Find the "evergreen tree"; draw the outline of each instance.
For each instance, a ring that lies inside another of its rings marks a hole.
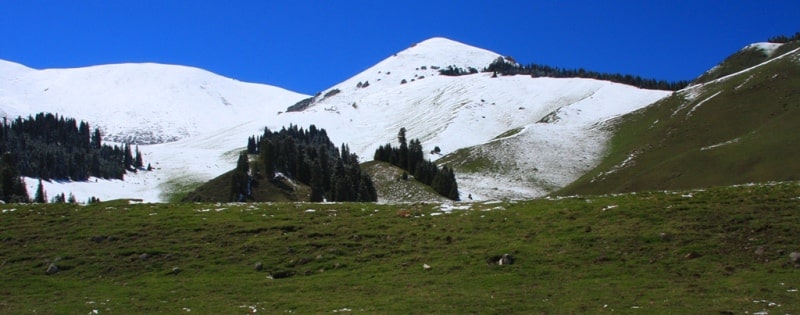
[[[246,151],[242,151],[237,161],[237,166],[233,173],[231,185],[231,195],[230,200],[236,202],[242,202],[251,196],[251,191],[249,171],[249,159]]]
[[[398,166],[402,169],[409,169],[408,158],[408,145],[406,139],[406,130],[403,126],[400,130],[398,134],[398,141],[400,145],[398,154]]]
[[[247,150],[249,154],[257,154],[259,153],[259,149],[258,145],[259,141],[255,136],[251,136],[253,137],[248,138]]]
[[[123,163],[126,169],[130,170],[133,169],[133,165],[134,159],[131,151],[130,144],[126,143],[124,147],[124,158]]]
[[[91,139],[91,145],[93,149],[100,149],[102,146],[102,137],[100,133],[99,129],[95,129]]]
[[[9,153],[5,153],[0,160],[0,190],[1,194],[0,199],[7,203],[26,203],[29,201],[29,197],[26,186],[16,167],[17,163],[14,156]]]
[[[135,156],[133,165],[135,169],[142,169],[143,167],[143,161],[141,151],[140,153],[139,148],[137,144],[135,151]]]
[[[37,203],[47,203],[47,199],[43,186],[41,179],[40,179],[38,183],[37,189],[34,196],[34,202]]]

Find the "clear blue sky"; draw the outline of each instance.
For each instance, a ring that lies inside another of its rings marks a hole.
[[[781,34],[791,35],[800,30],[800,1],[741,1],[731,0],[709,1],[662,0],[648,1],[544,1],[526,0],[486,1],[468,0],[438,1],[328,0],[304,1],[116,0],[43,1],[39,0],[0,0],[0,58],[36,68],[62,68],[126,62],[152,62],[195,66],[239,80],[269,84],[308,94],[316,93],[353,75],[414,43],[438,35],[514,57],[520,62],[630,74],[669,80],[692,79],[747,44]]]

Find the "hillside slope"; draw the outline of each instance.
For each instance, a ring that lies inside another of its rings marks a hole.
[[[0,116],[13,118],[39,112],[48,112],[75,118],[89,122],[93,128],[100,128],[107,141],[147,144],[170,142],[199,135],[205,132],[245,121],[250,117],[273,115],[286,103],[302,99],[304,95],[268,85],[242,82],[217,75],[201,69],[182,66],[146,63],[140,64],[113,64],[71,69],[54,69],[36,70],[17,64],[0,60]]]
[[[270,129],[303,121],[325,128],[335,143],[345,142],[364,160],[371,160],[376,148],[384,143],[396,143],[397,133],[401,127],[406,127],[408,139],[419,138],[427,152],[438,146],[442,155],[425,155],[433,160],[465,148],[485,145],[510,130],[521,129],[526,130],[514,136],[503,150],[492,149],[488,158],[500,164],[515,164],[513,168],[499,171],[488,169],[474,170],[462,169],[454,163],[462,197],[472,194],[475,199],[531,198],[542,196],[569,183],[596,165],[604,151],[609,135],[599,127],[603,121],[643,107],[670,94],[666,91],[645,90],[611,82],[587,79],[532,78],[528,76],[508,76],[492,77],[492,73],[479,73],[454,77],[439,74],[438,70],[451,65],[460,68],[483,68],[501,55],[441,38],[435,38],[417,44],[394,55],[349,79],[322,92],[303,111],[283,113],[270,122]]]
[[[565,194],[584,193],[589,194],[648,190],[693,188],[754,182],[800,180],[800,112],[800,50],[793,42],[794,49],[757,65],[706,83],[691,86],[644,109],[623,117],[619,122],[610,153],[599,166],[559,193]],[[726,63],[718,68],[727,68]]]
[[[343,82],[323,91],[301,111],[286,112],[287,108],[308,97],[273,87],[242,83],[194,68],[148,64],[109,65],[76,69],[35,70],[7,62],[1,63],[0,108],[10,116],[45,111],[76,117],[101,127],[107,139],[162,143],[140,146],[146,163],[151,163],[157,170],[128,175],[125,182],[101,181],[97,183],[44,183],[49,195],[74,193],[81,201],[93,195],[102,199],[139,198],[149,201],[166,201],[172,193],[187,190],[233,169],[238,151],[244,147],[248,136],[261,133],[262,127],[278,130],[291,124],[307,127],[312,124],[325,129],[335,144],[347,143],[363,162],[372,160],[375,149],[383,143],[395,143],[398,130],[405,126],[408,138],[419,138],[427,151],[440,146],[443,155],[490,143],[499,135],[518,129],[525,130],[508,140],[508,149],[492,151],[491,158],[501,164],[515,164],[514,175],[522,179],[507,181],[497,172],[457,173],[461,195],[478,199],[529,198],[541,196],[570,182],[597,164],[605,149],[609,134],[599,128],[605,120],[644,107],[672,92],[645,90],[610,82],[587,79],[532,78],[527,76],[492,77],[488,72],[454,77],[441,75],[438,70],[451,66],[461,69],[481,69],[498,58],[499,54],[443,38],[431,38],[397,53]],[[27,180],[32,191],[36,180]],[[428,155],[431,160],[440,155]]]

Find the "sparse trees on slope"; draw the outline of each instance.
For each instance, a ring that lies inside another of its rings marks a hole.
[[[414,175],[415,179],[420,182],[431,187],[438,193],[443,196],[453,200],[459,200],[459,195],[456,180],[452,170],[444,166],[441,170],[433,162],[424,159],[423,150],[421,143],[418,139],[413,139],[406,145],[406,129],[402,127],[398,135],[398,140],[400,143],[400,147],[392,147],[390,143],[379,147],[374,154],[374,159],[392,164]]]

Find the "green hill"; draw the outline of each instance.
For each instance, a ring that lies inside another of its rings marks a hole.
[[[389,163],[377,161],[369,161],[360,165],[368,175],[372,178],[379,197],[379,201],[383,202],[394,203],[429,202],[440,202],[448,200],[437,193],[429,186],[415,180],[411,174],[405,181],[402,177],[403,170]]]
[[[599,166],[572,184],[558,192],[558,194],[589,194],[666,189],[682,189],[758,182],[800,180],[800,102],[800,54],[795,43],[786,44],[795,49],[747,71],[682,90],[644,109],[622,117],[618,122],[608,155]]]
[[[275,180],[270,180],[259,174],[254,177],[255,182],[252,188],[252,192],[253,198],[247,201],[262,202],[285,202],[308,201],[310,194],[310,187],[301,183],[284,178]],[[229,171],[211,180],[200,185],[183,197],[180,201],[185,202],[231,202],[231,185],[233,178],[233,171]],[[253,161],[250,166],[256,169],[263,169],[263,164],[258,161]]]
[[[688,314],[800,313],[798,266],[790,260],[791,253],[800,251],[797,236],[800,184],[784,184],[712,188],[700,191],[660,192],[500,203],[462,203],[450,214],[447,204],[386,205],[363,203],[137,204],[110,202],[87,205],[0,205],[0,314],[162,314],[324,313],[413,314],[447,313],[586,314],[611,313]],[[516,258],[512,265],[498,265],[491,259],[507,253]]]

